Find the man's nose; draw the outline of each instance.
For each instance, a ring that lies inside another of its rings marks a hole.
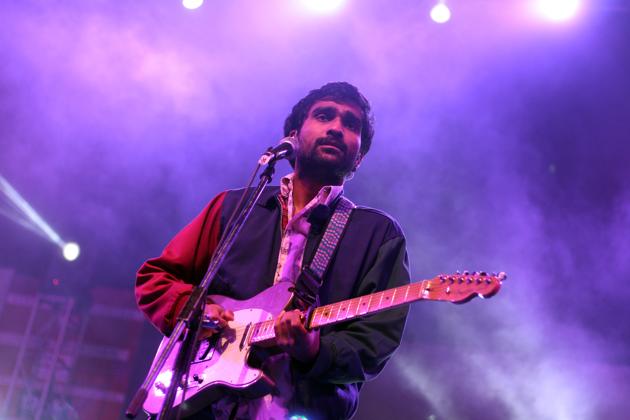
[[[340,130],[333,128],[329,128],[327,131],[327,136],[331,138],[333,138],[337,140],[342,140],[343,138],[343,134]]]
[[[338,139],[342,139],[343,137],[342,124],[339,118],[336,118],[330,121],[330,125],[327,131],[327,135]]]

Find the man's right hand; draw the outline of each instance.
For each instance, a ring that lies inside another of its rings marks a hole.
[[[204,314],[205,320],[216,323],[216,328],[204,328],[201,334],[205,337],[211,336],[213,334],[218,330],[228,327],[228,322],[234,320],[234,313],[230,310],[226,310],[220,305],[212,303],[207,303],[205,307]]]

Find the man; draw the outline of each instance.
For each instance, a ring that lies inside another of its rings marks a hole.
[[[357,88],[347,83],[331,83],[312,91],[294,106],[284,125],[284,135],[296,137],[297,151],[292,164],[295,172],[281,179],[280,187],[268,187],[255,206],[249,219],[210,287],[209,294],[223,295],[238,299],[248,299],[281,280],[295,282],[302,268],[308,265],[325,230],[311,216],[315,207],[323,205],[334,209],[343,190],[344,182],[352,176],[369,150],[374,133],[370,105]],[[350,418],[357,409],[359,391],[363,382],[379,373],[400,342],[408,308],[394,309],[312,331],[306,330],[298,313],[287,308],[275,321],[276,344],[283,352],[270,358],[264,367],[278,386],[265,397],[249,400],[228,395],[199,414],[199,418],[242,418],[283,419],[299,413],[310,419],[333,419]],[[160,257],[147,261],[139,270],[136,288],[138,305],[162,333],[169,334],[192,288],[205,274],[211,256],[240,195],[240,191],[228,191],[219,195],[186,227],[168,244]],[[408,265],[404,237],[397,223],[388,216],[373,209],[358,207],[353,210],[342,237],[324,276],[318,298],[323,305],[409,283]],[[209,301],[205,313],[225,328],[233,318],[233,313]]]

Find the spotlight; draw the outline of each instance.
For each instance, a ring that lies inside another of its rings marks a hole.
[[[568,20],[574,17],[577,13],[581,4],[580,0],[537,0],[536,6],[537,12],[547,19],[558,22]]]
[[[68,261],[73,261],[77,259],[80,253],[80,248],[78,244],[73,242],[68,242],[63,244],[62,250],[64,258]]]
[[[430,13],[431,19],[435,22],[440,24],[445,23],[449,21],[451,17],[451,12],[447,5],[442,1],[440,1],[432,8]]]
[[[182,3],[185,8],[192,10],[196,9],[202,6],[204,0],[182,0]]]
[[[18,211],[17,215],[9,212],[2,212],[13,221],[35,232],[57,246],[61,248],[64,258],[69,261],[73,261],[78,258],[80,251],[78,244],[71,242],[65,242],[60,236],[13,187],[5,178],[0,175],[0,192]]]
[[[340,9],[344,4],[346,0],[301,0],[307,8],[315,12],[320,13],[331,13]]]

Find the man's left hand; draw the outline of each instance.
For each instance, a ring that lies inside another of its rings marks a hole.
[[[301,362],[306,363],[313,361],[319,353],[320,338],[318,329],[309,331],[305,328],[302,314],[299,310],[295,310],[287,312],[283,311],[275,321],[274,329],[276,338],[276,344],[293,358]]]

